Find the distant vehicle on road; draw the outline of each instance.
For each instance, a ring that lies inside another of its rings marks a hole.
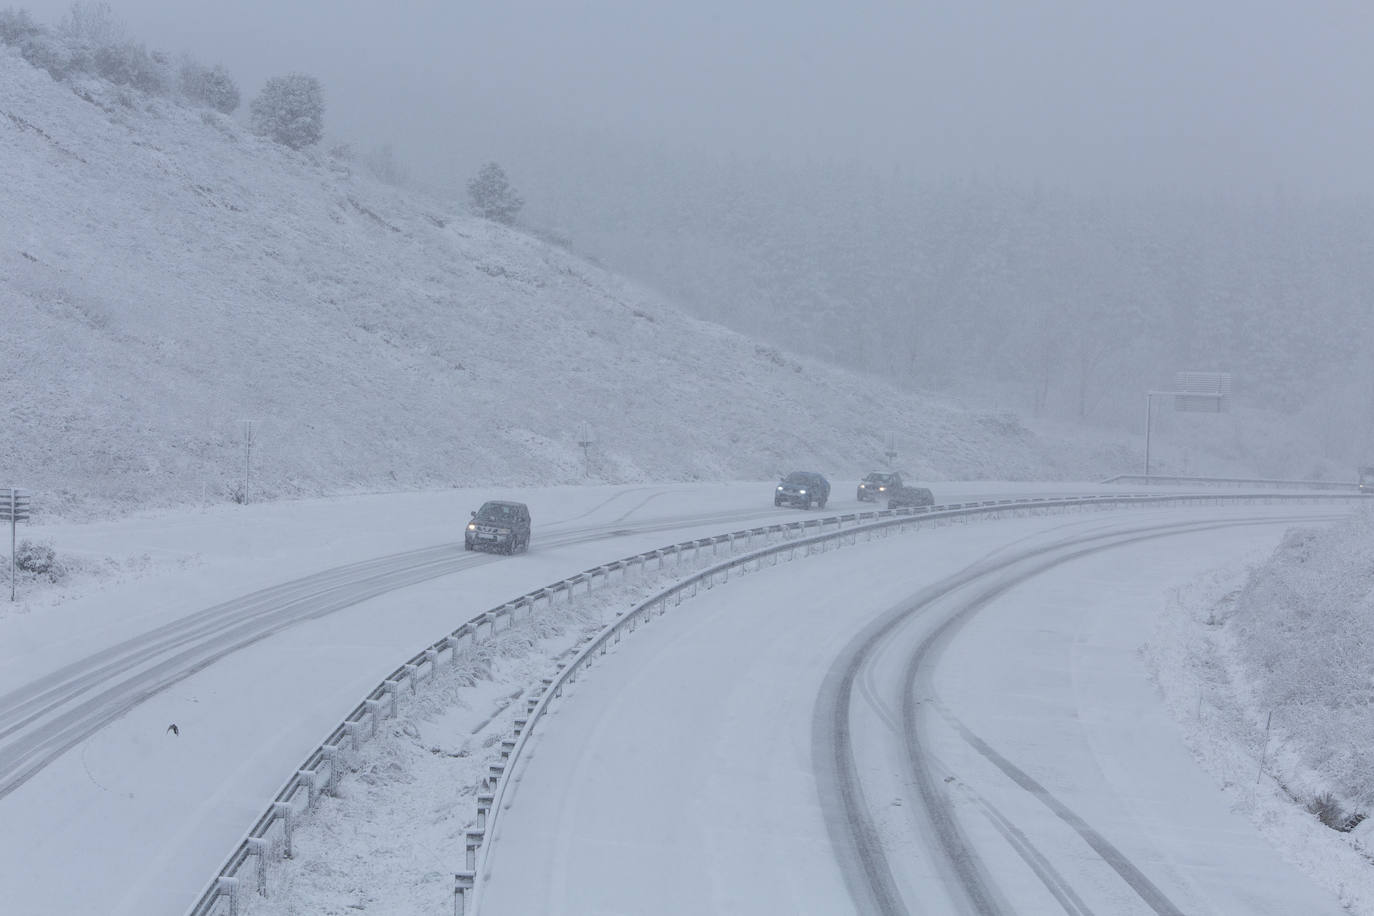
[[[816,472],[794,471],[783,478],[775,489],[774,506],[788,505],[808,509],[814,506],[824,510],[830,493],[830,485],[824,476]]]
[[[527,550],[530,542],[531,518],[526,504],[512,501],[488,501],[471,514],[472,518],[465,531],[465,550],[483,550],[510,554],[522,550]]]
[[[1374,495],[1374,466],[1367,466],[1358,468],[1358,489],[1363,494],[1370,495]]]
[[[868,473],[858,485],[856,498],[860,501],[872,501],[877,502],[885,499],[892,490],[902,487],[903,483],[900,473],[896,472],[875,472]]]
[[[887,507],[893,509],[915,507],[928,507],[934,505],[933,494],[927,487],[900,486],[889,493]]]

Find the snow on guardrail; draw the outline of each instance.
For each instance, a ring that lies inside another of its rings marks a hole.
[[[1352,482],[1250,478],[1201,477],[1152,474],[1148,476],[1127,474],[1114,476],[1101,481],[1102,484],[1181,485],[1236,487],[1244,486],[1296,490],[1330,490],[1346,492],[1358,492],[1358,483]]]

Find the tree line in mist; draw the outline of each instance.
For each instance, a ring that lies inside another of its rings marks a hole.
[[[782,165],[662,151],[523,164],[533,188],[534,214],[708,318],[778,343],[909,384],[1045,415],[1140,427],[1146,389],[1169,389],[1178,370],[1231,371],[1238,404],[1281,412],[1312,434],[1328,457],[1343,462],[1374,454],[1374,208],[1368,201],[1296,200],[1277,191],[1245,200],[1167,195],[1098,196],[982,181],[938,182],[837,164]]]

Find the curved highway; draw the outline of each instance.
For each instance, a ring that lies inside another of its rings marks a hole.
[[[0,697],[0,799],[12,792],[58,756],[146,699],[215,662],[301,622],[326,616],[390,592],[501,560],[497,555],[464,552],[459,541],[344,565],[248,594],[188,615],[49,672]],[[630,504],[607,522],[578,526],[575,519],[534,532],[534,548],[540,551],[636,535],[707,527],[712,533],[746,522],[779,517],[779,510],[751,508],[639,520],[633,517],[659,494],[657,490],[648,488],[618,494],[610,500]]]
[[[1279,859],[1224,803],[1164,720],[1135,653],[1167,586],[1274,542],[1285,526],[1332,518],[1326,511],[1258,508],[1145,511],[1062,519],[1014,520],[887,539],[749,574],[673,611],[589,671],[531,743],[493,837],[480,913],[721,912],[1000,914],[1338,914],[1339,904]]]

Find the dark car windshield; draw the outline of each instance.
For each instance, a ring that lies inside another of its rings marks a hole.
[[[889,474],[876,473],[872,473],[865,478],[865,482],[883,485],[889,485],[893,483],[893,475]]]
[[[517,517],[516,509],[513,505],[498,503],[486,503],[478,510],[478,517],[485,519],[501,521],[512,520]]]
[[[786,477],[783,482],[787,484],[802,486],[811,484],[813,480],[811,475],[803,472],[793,472]]]

